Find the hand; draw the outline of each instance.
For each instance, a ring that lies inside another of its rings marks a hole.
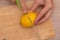
[[[20,4],[21,4],[22,8],[24,11],[25,14],[27,12],[27,10],[24,0],[19,0]],[[16,0],[12,0],[13,4],[15,1]]]
[[[43,5],[44,5],[44,7],[39,13],[35,21],[35,24],[38,24],[43,22],[49,18],[52,13],[53,9],[53,0],[35,0],[35,2],[32,7],[29,11],[34,11],[38,6]],[[43,17],[43,18],[42,19],[42,17]]]
[[[31,8],[29,11],[31,11],[31,12],[34,11],[38,6],[40,6],[40,5],[44,5],[44,8],[39,13],[34,23],[37,24],[44,22],[45,20],[47,20],[50,16],[52,14],[53,9],[55,8],[53,6],[55,5],[53,4],[53,0],[35,0],[35,2],[34,2],[33,6]],[[24,0],[19,0],[21,4],[25,14],[27,12],[27,9],[25,3],[24,3]],[[13,0],[14,1],[14,0]],[[43,16],[44,16],[44,17]],[[43,17],[43,18],[42,17]],[[41,19],[42,18],[42,19]]]

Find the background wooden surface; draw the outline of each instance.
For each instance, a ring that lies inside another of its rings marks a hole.
[[[54,0],[55,5],[55,9],[53,14],[52,17],[54,25],[54,27],[56,34],[56,38],[52,40],[60,40],[60,0]]]
[[[60,0],[54,0],[55,5],[55,9],[53,14],[52,17],[54,25],[54,28],[56,33],[56,37],[53,39],[51,40],[60,40]],[[4,0],[4,2],[2,0],[0,3],[0,7],[9,5],[7,4],[9,2],[9,0],[7,0],[8,2],[5,2],[6,1]],[[10,3],[9,3],[10,6],[12,4]]]

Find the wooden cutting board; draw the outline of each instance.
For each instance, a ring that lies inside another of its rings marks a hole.
[[[50,18],[43,23],[32,27],[33,28],[23,28],[20,24],[19,22],[20,20],[21,15],[23,15],[23,11],[16,6],[18,5],[10,5],[12,6],[1,7],[0,10],[0,40],[43,40],[53,38],[55,35],[53,28],[53,26],[51,18]],[[34,3],[31,1],[26,3],[28,4],[26,5],[30,4],[28,7],[29,9],[31,5],[30,3]]]

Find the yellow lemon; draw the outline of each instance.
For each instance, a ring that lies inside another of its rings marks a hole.
[[[20,18],[20,22],[23,27],[28,28],[33,26],[34,25],[34,21],[36,17],[36,13],[32,12],[29,12],[25,14]]]

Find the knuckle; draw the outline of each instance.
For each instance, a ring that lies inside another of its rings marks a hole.
[[[52,8],[53,8],[53,5],[50,5],[47,7]]]
[[[51,8],[55,7],[51,4],[45,6],[49,7],[47,8]]]
[[[45,16],[46,19],[50,17],[46,15]]]
[[[46,15],[45,18],[48,18]]]
[[[53,10],[55,7],[55,5],[53,5]]]
[[[41,2],[40,5],[44,5],[44,2]]]
[[[36,1],[40,4],[38,5],[44,5],[44,1],[42,0],[41,1],[39,0]]]

